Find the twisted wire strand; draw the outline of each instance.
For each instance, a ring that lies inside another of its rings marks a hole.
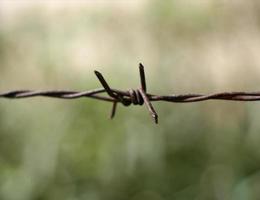
[[[203,101],[212,100],[242,101],[260,101],[260,92],[224,92],[209,94],[184,94],[160,95],[150,94],[146,92],[147,88],[146,85],[144,69],[143,65],[140,62],[139,67],[141,87],[138,89],[132,89],[124,91],[125,90],[112,89],[108,84],[100,72],[94,71],[103,88],[99,88],[86,91],[57,90],[38,91],[28,90],[17,90],[0,93],[0,98],[17,99],[29,98],[36,97],[46,97],[64,99],[68,100],[70,99],[87,98],[91,98],[102,101],[113,102],[113,105],[110,117],[113,118],[116,111],[117,103],[121,103],[125,106],[134,105],[141,105],[145,104],[150,114],[156,123],[158,123],[158,116],[156,112],[151,103],[153,101],[162,101],[176,103],[187,103]],[[105,93],[109,96],[101,95]]]
[[[203,101],[210,100],[220,100],[239,101],[259,101],[260,99],[260,92],[220,92],[222,93],[204,94],[184,94],[178,95],[160,96],[154,95],[150,96],[151,99],[149,100],[154,101],[164,101],[178,103],[187,103]]]
[[[221,92],[223,93],[203,94],[195,94],[165,95],[161,95],[147,94],[150,101],[163,101],[177,103],[188,103],[201,101],[212,100],[219,100],[242,101],[260,101],[260,92]],[[97,95],[99,94],[106,93],[105,89],[100,88],[96,89],[87,91],[81,91],[59,90],[39,91],[25,90],[21,90],[9,91],[4,93],[0,93],[0,98],[17,99],[36,97],[47,97],[63,99],[75,99],[82,98],[86,97],[93,98],[104,101],[114,102],[115,101],[119,102],[118,100],[110,97]],[[143,103],[140,104],[139,102],[143,102],[143,98],[142,100],[135,90],[124,91],[111,89],[116,93],[122,94],[128,100],[133,99],[131,102],[136,105],[142,105]],[[134,100],[135,96],[140,99]]]
[[[100,100],[113,102],[115,100],[113,98],[97,95],[106,91],[102,88],[98,88],[100,89],[97,89],[86,91],[81,92],[77,91],[56,90],[42,91],[22,90],[11,91],[3,93],[0,93],[0,98],[19,99],[23,98],[40,97],[40,96],[44,97],[48,97],[64,99],[74,99],[86,97],[94,98]]]

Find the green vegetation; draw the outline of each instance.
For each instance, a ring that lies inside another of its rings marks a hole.
[[[82,99],[69,101],[44,98],[33,98],[21,100],[0,100],[0,199],[7,200],[139,200],[147,199],[152,200],[206,200],[210,199],[243,200],[259,199],[260,173],[260,153],[259,149],[260,135],[260,104],[215,101],[187,104],[153,103],[159,115],[159,125],[154,125],[145,108],[138,106],[124,107],[120,105],[116,117],[112,121],[107,118],[112,104],[88,99]],[[129,1],[122,3],[86,3],[81,5],[76,3],[71,7],[67,4],[36,3],[29,6],[23,6],[19,3],[0,3],[0,92],[15,89],[65,89],[86,90],[100,86],[93,73],[94,69],[101,71],[114,88],[135,88],[139,84],[138,63],[143,62],[146,68],[148,92],[162,94],[195,92],[201,93],[237,90],[259,90],[259,71],[260,61],[258,57],[259,47],[259,8],[258,3],[226,1],[199,1],[195,2],[177,1],[148,1],[140,4]]]

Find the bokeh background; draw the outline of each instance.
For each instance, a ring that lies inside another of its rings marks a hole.
[[[126,108],[120,105],[115,119],[111,121],[107,118],[111,108],[110,103],[84,99],[70,101],[44,98],[34,98],[22,100],[0,100],[0,199],[7,200],[141,200],[145,199],[154,200],[208,200],[252,200],[260,198],[260,148],[260,103],[256,102],[249,103],[214,101],[187,104],[153,103],[159,114],[159,125],[153,124],[145,107],[134,106]],[[92,70],[102,71],[112,87],[121,89],[136,88],[139,84],[138,62],[142,62],[145,67],[149,92],[158,94],[203,93],[226,91],[258,91],[260,83],[260,3],[256,0],[249,1],[241,0],[171,0],[77,1],[66,1],[56,0],[50,1],[0,0],[0,91],[19,89],[58,89],[85,90],[101,87]]]

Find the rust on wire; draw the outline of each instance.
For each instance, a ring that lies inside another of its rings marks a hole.
[[[101,73],[95,70],[95,75],[96,75],[103,88],[101,88],[85,91],[79,91],[57,90],[42,91],[22,90],[11,91],[3,93],[0,93],[0,98],[18,99],[36,97],[40,96],[64,99],[74,99],[86,97],[109,102],[112,102],[113,104],[110,116],[111,120],[115,115],[118,102],[125,106],[134,105],[141,105],[145,104],[149,112],[155,123],[158,123],[158,115],[155,110],[151,102],[154,101],[161,101],[177,103],[186,103],[203,101],[210,100],[218,100],[241,101],[260,101],[260,92],[226,92],[203,95],[205,94],[192,94],[170,95],[159,95],[151,94],[147,93],[147,89],[145,75],[144,67],[140,62],[139,66],[140,80],[140,88],[136,89],[131,89],[124,91],[111,88]],[[107,92],[107,96],[100,95]]]

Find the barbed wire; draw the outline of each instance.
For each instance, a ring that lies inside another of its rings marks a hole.
[[[115,116],[117,104],[120,103],[125,106],[136,105],[141,105],[145,104],[155,123],[158,123],[158,115],[155,110],[151,102],[154,101],[163,101],[177,103],[187,103],[203,101],[210,100],[218,100],[241,101],[260,101],[260,92],[227,92],[208,94],[188,94],[174,95],[176,94],[168,95],[159,95],[151,94],[147,93],[147,90],[145,76],[144,67],[140,62],[139,66],[140,80],[141,84],[140,88],[127,90],[125,91],[111,88],[106,81],[101,73],[95,70],[95,74],[103,87],[104,88],[100,88],[86,91],[78,91],[56,90],[43,91],[21,90],[10,91],[2,93],[0,93],[0,98],[16,99],[36,97],[42,96],[43,97],[49,97],[63,99],[74,99],[87,97],[88,98],[92,98],[98,100],[111,102],[113,103],[112,110],[110,116],[111,120]],[[108,96],[102,96],[103,93],[107,93]]]

